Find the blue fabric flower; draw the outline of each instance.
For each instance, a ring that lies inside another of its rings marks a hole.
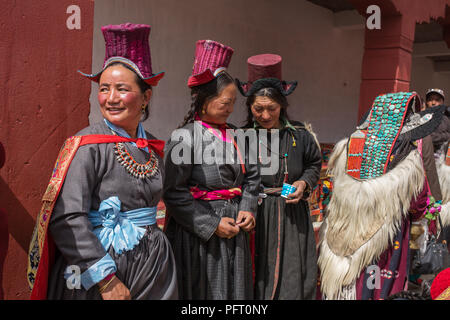
[[[101,202],[100,206],[98,211],[91,211],[87,216],[94,227],[101,226],[101,228],[97,228],[93,231],[99,239],[107,252],[112,244],[116,253],[120,254],[124,251],[132,250],[139,242],[145,234],[146,230],[140,226],[152,225],[156,223],[156,207],[148,208],[142,208],[125,212],[121,212],[121,202],[117,196],[113,196]]]

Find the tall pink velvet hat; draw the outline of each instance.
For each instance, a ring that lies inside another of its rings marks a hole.
[[[231,60],[232,55],[234,51],[231,47],[222,44],[212,40],[200,40],[196,42],[195,58],[192,73],[188,80],[188,86],[192,87],[207,83],[211,81],[222,71],[226,70]]]
[[[153,75],[151,64],[151,59],[149,42],[150,26],[143,24],[138,24],[127,23],[118,25],[108,25],[101,28],[105,41],[105,57],[102,70],[95,74],[86,74],[80,71],[81,74],[93,81],[98,82],[101,74],[106,67],[115,62],[120,62],[125,64],[136,72],[138,76],[144,80],[148,84],[152,86],[156,86],[165,73],[161,72]]]
[[[237,79],[238,87],[241,93],[247,97],[255,93],[260,89],[270,87],[277,88],[283,95],[287,96],[293,92],[297,85],[297,81],[291,81],[289,82],[282,80],[282,57],[275,54],[261,54],[250,57],[247,61],[248,67],[248,82],[244,83]]]

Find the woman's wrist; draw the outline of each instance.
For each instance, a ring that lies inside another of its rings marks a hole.
[[[102,284],[99,288],[99,293],[102,294],[106,291],[108,287],[109,287],[116,277],[113,273],[111,277],[109,276],[106,278],[102,280],[102,282],[106,281],[106,283]]]
[[[98,286],[101,287],[102,287],[106,284],[115,276],[115,272],[114,272],[110,274],[100,281],[98,282]]]

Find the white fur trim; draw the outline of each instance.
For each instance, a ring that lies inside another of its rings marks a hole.
[[[337,143],[330,158],[329,165],[330,174],[334,177],[333,192],[330,203],[327,208],[327,215],[319,232],[319,245],[320,251],[318,261],[321,279],[321,290],[326,299],[344,299],[347,295],[347,287],[354,285],[362,270],[380,256],[392,243],[394,237],[401,227],[402,219],[407,215],[412,198],[418,195],[423,188],[424,180],[424,171],[421,158],[417,150],[413,151],[393,169],[378,178],[366,180],[357,180],[346,174],[347,146],[347,138]],[[330,227],[333,232],[332,243],[328,243],[329,237],[328,232]]]

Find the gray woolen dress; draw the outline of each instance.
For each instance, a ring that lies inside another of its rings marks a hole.
[[[57,250],[54,264],[50,272],[48,294],[48,299],[102,299],[97,284],[86,290],[82,285],[80,289],[69,289],[63,274],[68,265],[75,265],[80,267],[82,273],[92,266],[106,255],[106,251],[93,231],[93,227],[88,218],[88,211],[98,210],[101,201],[117,195],[121,202],[121,212],[140,208],[156,206],[161,198],[164,174],[163,160],[158,156],[158,173],[152,177],[141,179],[134,177],[118,161],[114,152],[114,143],[103,144],[92,144],[81,146],[74,157],[56,203],[49,225],[50,234],[56,245]],[[130,250],[117,254],[111,245],[108,252],[117,266],[116,275],[130,291],[132,299],[178,299],[177,277],[174,258],[170,244],[164,233],[155,225],[145,226],[146,232],[137,245]],[[103,121],[81,130],[77,135],[100,134],[113,135],[111,130]],[[130,143],[125,143],[126,149],[138,163],[145,163],[149,160],[150,154],[134,146]],[[147,139],[155,139],[152,135],[146,132]]]

